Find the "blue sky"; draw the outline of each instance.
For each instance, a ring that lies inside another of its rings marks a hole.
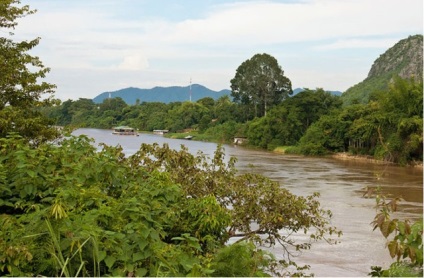
[[[22,0],[22,4],[28,4],[39,12],[20,20],[15,33],[15,39],[30,39],[41,37],[41,42],[33,51],[51,70],[46,80],[57,85],[56,98],[63,99],[93,98],[100,93],[129,87],[150,88],[157,86],[186,86],[191,82],[201,84],[213,90],[229,89],[230,81],[241,63],[258,53],[268,53],[277,59],[286,76],[292,81],[293,87],[320,88],[343,91],[364,79],[376,58],[400,40],[412,35],[423,33],[423,0],[284,0],[280,1],[192,0],[42,0],[33,1]]]

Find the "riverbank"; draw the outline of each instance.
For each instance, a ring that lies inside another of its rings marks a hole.
[[[341,153],[335,153],[329,156],[333,157],[332,158],[344,160],[349,160],[362,161],[368,163],[383,164],[387,164],[396,165],[396,164],[391,162],[375,159],[374,157],[367,155],[354,155],[349,153],[343,152]]]
[[[338,153],[334,153],[329,155],[325,155],[323,156],[331,157],[335,159],[344,160],[348,160],[362,162],[367,163],[380,164],[387,165],[400,166],[399,164],[387,161],[377,159],[372,156],[368,155],[354,155],[347,152],[340,152]],[[296,148],[297,147],[287,146],[281,146],[274,149],[273,152],[281,154],[295,154],[297,153]],[[413,161],[406,165],[406,166],[410,167],[414,167],[418,168],[423,169],[423,162],[421,161]]]
[[[355,155],[344,152],[340,153],[337,153],[330,155],[333,158],[343,160],[353,160],[367,163],[382,164],[386,164],[395,166],[399,166],[400,165],[392,162],[391,162],[375,159],[374,157],[366,155]],[[412,167],[423,168],[423,163],[420,161],[415,161],[411,162],[407,165],[406,166]]]
[[[354,155],[347,152],[340,152],[327,155],[323,155],[323,157],[331,157],[335,159],[344,160],[349,160],[367,163],[387,165],[399,166],[401,165],[392,162],[376,159],[372,156],[366,155]],[[189,138],[191,140],[206,142],[213,142],[219,144],[231,144],[231,142],[226,140],[217,140],[217,138],[209,135],[204,134],[200,134],[196,132],[187,132],[183,133],[168,133],[163,136],[171,139],[185,139]],[[277,146],[272,152],[280,154],[300,154],[296,146]],[[406,166],[410,167],[414,167],[418,168],[423,169],[423,161],[412,161]],[[247,145],[243,146],[250,149],[260,149],[260,148]]]

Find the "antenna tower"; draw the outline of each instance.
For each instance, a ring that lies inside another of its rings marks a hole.
[[[189,91],[190,95],[190,102],[192,102],[192,93],[191,88],[192,80],[190,76],[190,93]]]

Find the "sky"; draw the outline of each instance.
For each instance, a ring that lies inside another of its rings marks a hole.
[[[38,56],[51,71],[44,80],[57,85],[55,97],[63,100],[85,98],[93,98],[99,94],[129,87],[150,88],[157,86],[188,86],[190,82],[203,85],[213,90],[230,89],[230,81],[242,63],[259,53],[266,53],[276,58],[286,77],[291,80],[293,88],[305,88],[343,91],[365,79],[374,61],[382,54],[400,40],[416,34],[423,34],[423,0],[279,0],[257,1],[217,0],[21,0],[22,4],[28,4],[38,12],[19,20],[19,24],[15,30],[14,40],[41,38],[40,44],[32,50],[31,54]]]

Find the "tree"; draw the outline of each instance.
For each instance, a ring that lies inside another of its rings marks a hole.
[[[58,133],[56,129],[48,126],[54,123],[41,114],[37,108],[44,106],[50,106],[56,102],[53,98],[55,85],[44,82],[39,82],[39,78],[44,78],[50,69],[45,67],[38,57],[28,54],[29,51],[39,44],[40,37],[29,41],[14,42],[11,38],[14,34],[10,31],[8,37],[0,37],[0,65],[1,69],[0,82],[0,137],[4,137],[13,132],[21,135],[36,144],[40,142],[53,139],[57,137]],[[17,24],[17,19],[33,14],[36,10],[30,10],[29,5],[19,6],[20,0],[3,0],[0,5],[0,26],[2,33],[7,33],[6,30],[14,29]]]
[[[253,115],[254,117],[267,115],[266,114],[269,108],[279,103],[292,93],[291,81],[285,76],[283,71],[274,57],[264,53],[255,55],[241,64],[237,69],[235,77],[231,81],[231,95],[234,99],[234,101],[246,105],[251,109],[253,109]]]
[[[172,181],[180,185],[185,195],[195,199],[213,196],[221,206],[228,209],[231,217],[229,224],[225,232],[220,234],[219,239],[225,243],[230,237],[238,237],[238,241],[249,241],[266,246],[274,246],[279,243],[287,252],[286,257],[290,261],[295,250],[309,249],[314,241],[325,239],[329,242],[333,242],[331,235],[341,235],[340,231],[330,225],[331,211],[321,209],[318,200],[319,194],[315,193],[306,197],[294,195],[277,183],[261,175],[250,173],[239,175],[235,168],[236,159],[232,157],[226,165],[224,161],[224,153],[222,148],[218,147],[213,158],[209,161],[201,152],[197,157],[190,154],[183,145],[181,151],[172,150],[165,144],[162,148],[158,144],[150,145],[143,144],[140,149],[133,157],[136,163],[141,163],[146,167],[148,172],[160,168],[169,174]],[[291,235],[297,232],[309,233],[309,239],[303,242],[296,241]],[[281,233],[282,229],[288,233]]]

